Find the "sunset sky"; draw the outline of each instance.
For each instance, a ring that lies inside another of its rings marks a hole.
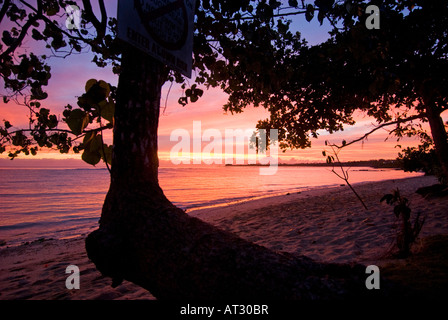
[[[178,85],[173,85],[168,96],[169,82],[164,88],[162,96],[159,132],[159,155],[162,165],[170,165],[170,151],[177,142],[170,141],[170,134],[176,129],[187,129],[192,135],[193,121],[201,121],[202,130],[211,129],[217,129],[224,135],[225,129],[244,129],[255,128],[257,121],[267,117],[267,112],[261,108],[254,108],[250,106],[241,114],[235,115],[225,114],[221,107],[226,103],[227,96],[218,89],[212,89],[204,92],[203,97],[197,102],[183,107],[176,102],[183,92]],[[43,102],[43,106],[52,110],[52,112],[62,117],[63,108],[67,103],[76,106],[76,96],[81,95],[86,81],[91,78],[102,79],[114,85],[117,85],[118,78],[108,69],[99,69],[91,62],[92,56],[88,54],[74,55],[67,58],[52,58],[50,63],[52,67],[52,76],[48,88],[49,98]],[[279,154],[279,162],[320,162],[325,160],[322,154],[325,139],[338,144],[344,139],[348,141],[359,137],[373,128],[374,121],[362,114],[356,114],[357,124],[337,134],[329,135],[325,132],[321,132],[320,138],[312,140],[312,148],[301,150],[294,150]],[[391,159],[397,157],[396,139],[392,138],[386,142],[387,132],[383,130],[379,130],[363,143],[358,143],[344,149],[340,155],[342,161],[354,160]],[[0,106],[0,120],[8,120],[17,128],[27,128],[27,111],[25,107],[16,106],[11,102],[6,105],[1,101]],[[294,29],[301,31],[303,37],[313,44],[323,41],[327,35],[328,25],[319,26],[315,18],[310,24],[304,20],[294,24]],[[62,155],[55,151],[40,151],[36,157],[27,157],[36,159],[49,158],[53,159],[72,158],[79,158],[79,155]],[[39,52],[33,40],[29,40],[23,44],[23,49],[28,51]],[[108,1],[110,15],[115,15],[116,9],[116,1]],[[408,139],[400,142],[403,146],[415,145],[419,142],[415,139]],[[7,158],[7,154],[3,153],[0,158]],[[108,133],[109,141],[112,134]]]

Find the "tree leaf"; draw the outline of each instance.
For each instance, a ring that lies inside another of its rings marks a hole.
[[[96,79],[90,79],[86,82],[85,89],[86,94],[92,87],[94,85],[98,82]]]
[[[201,89],[195,89],[195,95],[199,96],[197,97],[202,97],[203,93],[203,90]]]
[[[114,146],[110,145],[103,144],[103,145],[100,150],[101,157],[103,161],[109,163],[107,164],[112,165],[112,159],[113,147]]]
[[[85,135],[83,142],[84,150],[84,151],[82,155],[82,160],[89,164],[94,165],[95,165],[100,161],[102,157],[101,154],[102,140],[100,135],[96,134],[96,132],[90,132]]]
[[[81,157],[83,161],[89,164],[94,165],[98,164],[99,163],[101,159],[101,155],[99,153],[93,152],[86,150],[85,149]]]
[[[188,104],[188,102],[187,97],[181,97],[178,99],[178,103],[184,107]]]
[[[390,204],[392,201],[394,197],[392,194],[387,194],[383,196],[380,200],[380,202],[386,201],[387,204]]]
[[[32,29],[32,38],[36,40],[43,40],[44,38],[44,37],[38,30],[34,29]]]
[[[314,15],[314,9],[313,5],[309,4],[307,6],[307,10],[305,14],[305,17],[308,22],[309,22],[313,19]]]
[[[101,117],[110,122],[113,122],[115,109],[115,103],[112,101],[105,100],[101,102],[97,105],[100,107],[100,113]]]
[[[80,109],[75,109],[70,112],[68,117],[66,117],[65,121],[74,135],[80,135],[87,126],[89,123],[89,115],[84,111]]]
[[[324,11],[321,9],[320,8],[318,15],[318,20],[321,26],[323,23],[323,21],[326,15],[325,11]]]
[[[109,95],[111,90],[110,91],[110,87],[108,83],[102,80],[100,80],[99,82],[98,80],[98,84],[103,90],[103,91],[106,99]]]
[[[59,7],[57,6],[53,6],[49,8],[48,8],[46,12],[46,13],[48,16],[52,16],[56,15],[59,11]]]
[[[190,101],[193,103],[198,101],[199,97],[196,95],[191,95],[190,97]]]
[[[12,138],[12,144],[15,146],[24,146],[24,145],[26,141],[26,137],[23,133],[22,131],[18,131]]]
[[[298,1],[296,0],[288,0],[288,2],[289,6],[294,7],[298,7]]]
[[[11,46],[14,42],[15,40],[11,35],[9,31],[4,30],[2,34],[2,41],[6,44],[4,45]]]
[[[85,134],[83,141],[84,149],[88,148],[89,146],[90,148],[90,144],[93,139],[94,138],[95,138],[96,133],[94,132],[89,132]]]

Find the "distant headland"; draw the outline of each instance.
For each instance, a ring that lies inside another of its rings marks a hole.
[[[278,166],[290,166],[313,167],[330,167],[337,166],[341,165],[345,167],[360,167],[383,168],[388,168],[401,169],[403,168],[402,161],[395,159],[386,160],[382,159],[377,160],[370,160],[354,161],[350,161],[338,163],[315,162],[297,163],[279,163]],[[265,166],[262,164],[226,164],[226,166]]]

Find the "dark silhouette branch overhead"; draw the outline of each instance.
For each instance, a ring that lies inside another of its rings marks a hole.
[[[401,118],[395,121],[388,122],[375,126],[375,128],[366,133],[362,136],[349,142],[344,142],[344,143],[340,145],[336,144],[332,144],[331,146],[341,149],[348,146],[364,140],[368,138],[368,136],[369,136],[378,130],[388,126],[397,125],[412,121],[412,120],[416,120],[421,119],[425,117],[425,113],[413,116],[412,116],[405,118]]]

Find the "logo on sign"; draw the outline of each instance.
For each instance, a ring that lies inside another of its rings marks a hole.
[[[185,45],[188,34],[188,19],[187,12],[184,0],[179,0],[162,6],[157,8],[153,8],[147,3],[145,7],[141,2],[137,0],[135,3],[135,7],[142,23],[147,32],[153,39],[164,47],[171,50],[180,50]],[[167,29],[171,29],[171,32],[163,32]]]
[[[145,52],[173,69],[178,71],[188,77],[191,77],[193,40],[193,31],[195,7],[195,0],[133,0],[134,6],[129,6],[129,0],[118,0],[118,37],[123,40]]]

